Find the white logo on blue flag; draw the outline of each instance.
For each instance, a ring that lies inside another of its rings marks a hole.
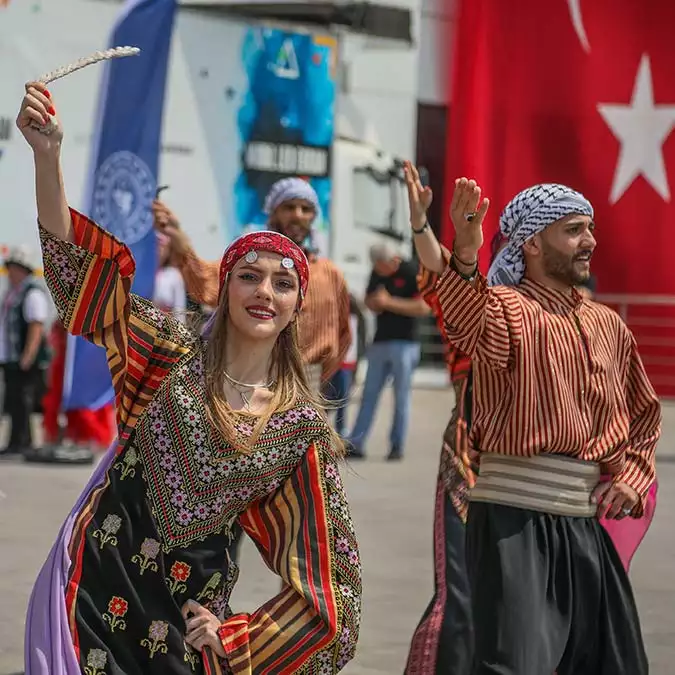
[[[128,245],[132,245],[142,240],[150,230],[153,224],[151,206],[154,194],[156,181],[149,167],[139,156],[132,152],[126,150],[113,153],[102,163],[96,174],[93,198],[93,219]]]

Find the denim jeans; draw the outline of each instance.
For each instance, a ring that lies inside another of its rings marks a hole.
[[[362,449],[370,431],[381,393],[391,375],[393,381],[394,397],[395,401],[394,416],[390,433],[390,447],[403,449],[407,435],[410,411],[412,374],[420,359],[420,346],[418,342],[398,340],[371,343],[366,354],[368,365],[357,419],[349,438],[350,442],[357,448]]]
[[[344,437],[346,429],[346,415],[353,376],[353,371],[349,369],[344,368],[337,371],[333,376],[329,382],[324,385],[324,396],[330,401],[336,402],[334,428],[339,435]]]

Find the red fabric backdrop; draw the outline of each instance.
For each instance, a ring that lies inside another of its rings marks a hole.
[[[600,294],[642,296],[611,299],[635,332],[649,371],[662,394],[675,394],[675,338],[675,210],[669,173],[675,172],[675,54],[675,2],[630,0],[459,0],[452,69],[452,100],[447,139],[447,167],[444,206],[447,212],[455,176],[476,177],[492,204],[486,228],[486,241],[496,229],[501,209],[520,189],[539,182],[562,182],[583,192],[595,206],[598,244],[592,265]],[[446,221],[443,236],[445,243],[452,240],[452,226]],[[480,267],[485,271],[489,250],[485,246]]]

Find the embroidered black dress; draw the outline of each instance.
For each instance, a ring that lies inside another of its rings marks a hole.
[[[188,675],[220,667],[235,674],[336,673],[353,657],[358,634],[361,590],[359,554],[340,474],[330,451],[326,423],[309,402],[273,416],[250,455],[229,448],[207,419],[202,364],[204,342],[178,322],[130,292],[135,266],[128,248],[73,210],[74,243],[66,243],[41,230],[46,280],[67,329],[105,347],[115,388],[120,442],[101,483],[86,493],[67,544],[71,561],[65,600],[74,652],[85,675]],[[228,602],[238,571],[227,555],[230,530],[236,520],[253,540],[269,567],[283,578],[283,590],[253,614],[232,614]],[[220,634],[227,657],[219,663],[186,647],[181,606],[189,599],[197,600],[223,619]],[[238,433],[251,434],[250,418],[242,414]]]

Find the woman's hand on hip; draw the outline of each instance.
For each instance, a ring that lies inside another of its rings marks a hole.
[[[212,613],[196,601],[192,600],[188,600],[183,606],[181,611],[183,616],[186,621],[186,632],[185,641],[195,650],[200,651],[205,647],[209,647],[219,656],[223,658],[226,656],[222,642],[218,634],[218,630],[221,625],[221,621]]]

